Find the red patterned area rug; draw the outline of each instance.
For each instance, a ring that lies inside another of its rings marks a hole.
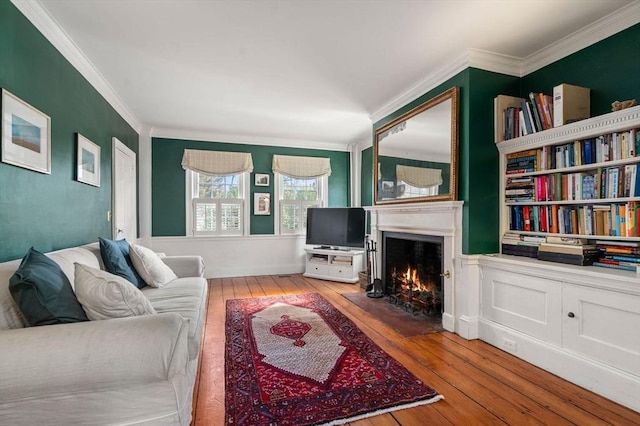
[[[271,426],[336,425],[401,409],[431,403],[443,398],[433,389],[426,385],[380,348],[349,320],[320,295],[314,293],[286,296],[228,300],[226,308],[226,345],[225,349],[226,397],[226,425],[267,425]]]

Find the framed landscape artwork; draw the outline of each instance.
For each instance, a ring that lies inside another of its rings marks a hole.
[[[2,89],[2,162],[46,174],[51,174],[51,148],[50,117],[20,99],[5,89]]]
[[[77,181],[100,187],[100,146],[99,146],[83,136],[77,132]]]
[[[254,215],[270,215],[270,193],[254,193]]]
[[[256,173],[255,176],[255,186],[269,186],[269,181],[270,175],[268,174],[264,174]]]

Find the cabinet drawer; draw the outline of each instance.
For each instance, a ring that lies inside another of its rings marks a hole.
[[[350,265],[334,265],[330,266],[330,275],[336,277],[349,278],[353,278],[353,267]]]
[[[315,263],[310,262],[307,264],[306,271],[308,273],[320,275],[328,275],[329,273],[329,265],[327,264]]]

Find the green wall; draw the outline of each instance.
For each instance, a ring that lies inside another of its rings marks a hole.
[[[587,87],[591,89],[591,115],[596,116],[611,112],[611,102],[634,99],[640,103],[640,23],[630,28],[589,47],[577,52],[526,76],[521,79],[520,96],[526,96],[530,91],[551,94],[553,87],[559,84],[566,83]]]
[[[78,72],[15,7],[9,0],[0,0],[0,86],[51,117],[51,174],[43,174],[0,162],[0,262],[22,257],[31,246],[44,252],[97,241],[98,236],[111,237],[111,224],[107,220],[107,211],[111,210],[111,138],[116,137],[132,149],[138,152],[138,135],[127,123]],[[101,147],[101,186],[96,187],[77,182],[75,178],[76,145],[75,137],[77,131]]]
[[[332,172],[329,178],[329,194],[328,205],[334,207],[350,205],[350,156],[348,152],[319,150],[256,145],[155,138],[152,138],[152,236],[186,236],[185,187],[185,171],[180,167],[184,149],[194,149],[239,152],[251,152],[255,171],[251,174],[250,217],[250,234],[274,234],[274,216],[253,216],[253,192],[267,192],[271,194],[272,212],[274,207],[273,188],[272,158],[274,154],[330,158]],[[255,187],[253,178],[254,173],[270,174],[270,187]]]
[[[490,92],[492,87],[505,85],[508,77],[502,75],[469,68],[446,81],[395,112],[373,124],[374,132],[385,124],[437,95],[454,86],[460,87],[459,112],[458,185],[458,200],[464,201],[463,214],[462,251],[467,254],[497,251],[498,244],[497,237],[499,224],[497,195],[498,179],[498,156],[493,141],[493,121],[484,119],[487,114],[492,117],[492,104],[494,95],[489,96],[484,92]],[[363,154],[363,170],[372,169],[372,158],[366,158]],[[363,192],[363,205],[366,201],[371,205],[372,196],[369,191],[367,201]],[[488,113],[484,112],[486,102],[489,102]],[[471,116],[482,118],[472,122]]]
[[[581,85],[591,88],[592,116],[600,115],[610,111],[610,105],[614,100],[640,99],[640,56],[637,49],[640,44],[640,24],[628,29],[521,78],[472,68],[468,68],[399,110],[373,124],[374,131],[410,109],[453,86],[460,86],[460,115],[458,199],[464,201],[463,214],[463,254],[496,253],[499,248],[499,159],[493,136],[493,99],[499,94],[525,96],[531,91],[551,94],[553,86],[562,83]],[[362,151],[362,205],[373,205],[372,172],[373,168],[372,147]]]

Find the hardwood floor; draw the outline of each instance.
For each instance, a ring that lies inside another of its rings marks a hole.
[[[350,423],[354,426],[475,425],[539,425],[640,425],[640,414],[570,383],[479,340],[468,341],[453,333],[445,332],[404,338],[377,318],[372,317],[342,296],[343,293],[362,291],[357,284],[353,285],[306,278],[300,275],[227,278],[209,280],[210,288],[208,311],[201,358],[200,376],[196,386],[194,401],[195,408],[193,425],[224,426],[225,403],[224,396],[224,339],[225,301],[234,298],[246,298],[312,292],[320,293],[338,309],[351,319],[373,340],[388,353],[412,371],[419,378],[445,396],[444,400],[428,405],[398,411]]]

